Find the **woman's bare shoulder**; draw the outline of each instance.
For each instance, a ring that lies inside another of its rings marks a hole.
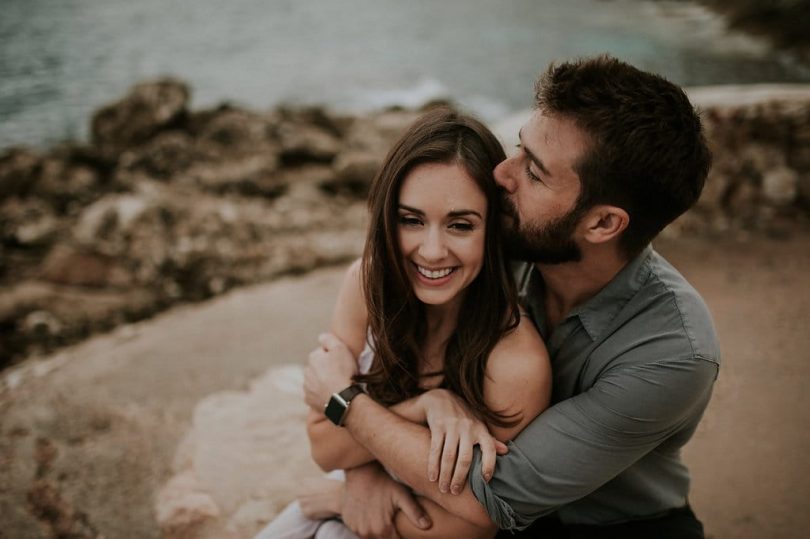
[[[519,423],[513,427],[501,428],[490,426],[493,433],[498,439],[505,440],[512,439],[524,426],[549,405],[551,390],[551,370],[549,357],[545,344],[530,319],[523,315],[517,327],[502,338],[491,352],[487,365],[487,375],[484,389],[486,405],[491,409],[500,411],[506,415],[514,414]]]
[[[364,346],[368,322],[368,315],[363,291],[361,259],[357,259],[349,267],[345,275],[338,294],[333,312],[330,330],[336,335],[357,355]]]
[[[487,373],[492,375],[502,370],[507,370],[511,371],[516,368],[524,369],[534,369],[548,363],[549,358],[546,346],[532,321],[526,315],[522,315],[516,328],[505,334],[492,350],[487,367],[496,371]]]

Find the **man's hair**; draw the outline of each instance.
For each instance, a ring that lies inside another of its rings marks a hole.
[[[608,204],[623,208],[630,215],[630,222],[619,241],[625,255],[631,257],[641,251],[662,229],[692,206],[699,198],[711,165],[711,157],[698,115],[682,89],[660,76],[643,71],[607,55],[550,66],[535,84],[535,106],[544,113],[571,119],[589,138],[587,149],[574,168],[582,182],[576,209],[583,211],[598,204]]]

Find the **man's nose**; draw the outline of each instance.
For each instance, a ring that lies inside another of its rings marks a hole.
[[[509,157],[496,166],[494,172],[493,172],[496,182],[510,194],[514,193],[517,184],[513,173],[514,167],[514,157]]]
[[[420,245],[419,252],[420,256],[426,261],[437,261],[443,258],[447,255],[447,250],[442,231],[437,228],[439,227],[430,227],[426,232],[424,239]]]

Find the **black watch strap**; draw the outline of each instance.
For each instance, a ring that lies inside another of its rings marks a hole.
[[[332,395],[328,403],[326,404],[324,412],[325,416],[337,426],[342,426],[346,417],[350,403],[356,396],[364,392],[363,387],[357,384],[353,384],[340,392]]]

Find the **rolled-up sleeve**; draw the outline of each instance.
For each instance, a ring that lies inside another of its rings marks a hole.
[[[701,358],[691,357],[645,364],[615,367],[602,375],[593,387],[546,410],[531,423],[509,445],[509,453],[498,457],[494,475],[489,484],[482,479],[480,453],[476,450],[468,482],[474,494],[496,524],[503,529],[523,529],[536,519],[589,494],[622,472],[679,430],[698,419],[707,405],[717,373],[717,363]]]

